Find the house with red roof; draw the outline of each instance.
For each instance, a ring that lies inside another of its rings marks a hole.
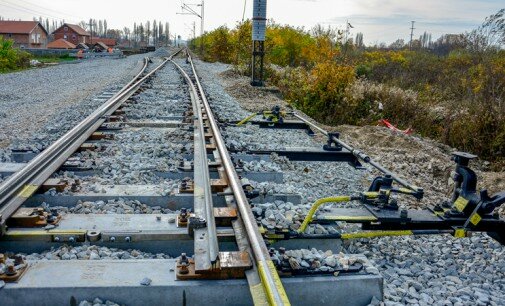
[[[104,44],[108,47],[110,47],[112,48],[116,46],[117,44],[117,43],[116,39],[111,38],[93,37],[92,38],[92,43],[94,44],[100,42]]]
[[[47,48],[50,49],[75,49],[76,47],[76,45],[75,45],[70,42],[69,42],[62,38],[61,38],[47,44]]]
[[[65,23],[53,32],[54,40],[63,39],[77,46],[79,43],[90,43],[91,39],[91,34],[81,27],[77,25]]]
[[[6,39],[12,39],[14,42],[14,47],[21,48],[34,48],[38,49],[42,48],[46,48],[47,43],[48,39],[48,33],[44,27],[40,23],[36,21],[0,21],[0,36],[2,36]]]

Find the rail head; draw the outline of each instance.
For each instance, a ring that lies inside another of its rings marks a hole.
[[[208,263],[203,265],[210,267],[216,263],[219,258],[219,251],[215,220],[213,212],[213,206],[212,193],[210,185],[210,176],[206,148],[205,133],[203,120],[202,109],[198,99],[199,95],[195,85],[189,76],[182,67],[173,61],[170,62],[177,68],[189,86],[194,118],[197,123],[197,127],[195,130],[194,174],[194,212],[199,217],[203,217],[206,221],[207,237],[196,243],[207,244],[208,252],[199,255],[195,249],[195,256],[205,256]]]

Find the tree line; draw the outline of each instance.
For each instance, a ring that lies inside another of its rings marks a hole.
[[[108,28],[108,23],[106,19],[94,19],[92,18],[88,21],[80,21],[78,25],[89,32],[95,37],[108,38],[112,38],[118,41],[133,47],[137,47],[143,44],[161,46],[166,46],[170,44],[172,37],[170,31],[170,26],[169,22],[164,22],[155,20],[143,22],[134,22],[133,28],[127,27],[126,26],[121,29]],[[64,24],[66,20],[57,20],[39,17],[33,17],[33,21],[38,21],[49,33],[53,32]],[[7,20],[1,16],[0,16],[0,20]]]
[[[268,21],[265,44],[265,74],[268,82],[277,86],[287,101],[319,121],[330,125],[349,124],[358,125],[377,124],[378,119],[388,119],[402,129],[411,127],[420,135],[438,140],[454,148],[476,154],[492,162],[496,170],[505,169],[505,8],[483,20],[482,24],[470,32],[458,34],[446,34],[432,42],[430,33],[424,33],[411,47],[401,40],[389,45],[364,46],[361,32],[353,40],[346,31],[319,25],[309,30]],[[200,55],[204,60],[230,63],[238,73],[249,76],[251,71],[251,39],[252,23],[248,20],[231,29],[224,25],[191,41],[190,46],[198,53],[202,44],[204,52]]]

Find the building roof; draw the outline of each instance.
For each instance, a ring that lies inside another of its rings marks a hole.
[[[91,40],[93,43],[97,42],[101,42],[108,46],[108,47],[112,47],[116,46],[117,42],[116,39],[109,38],[93,37],[92,36]]]
[[[76,48],[83,49],[89,49],[88,45],[84,43],[80,43],[76,45]]]
[[[38,25],[47,33],[46,29],[38,22],[36,21],[0,21],[0,33],[11,34],[30,34],[33,30]]]
[[[70,42],[69,42],[62,38],[54,41],[47,44],[47,48],[50,49],[75,49],[76,47],[77,46]]]
[[[66,26],[67,27],[71,29],[79,35],[86,36],[91,36],[89,32],[88,32],[78,25],[65,23],[63,25],[56,29],[53,33],[54,33],[60,29],[61,28]]]
[[[93,44],[95,45],[94,46],[98,45],[99,46],[103,49],[105,50],[109,49],[107,48],[109,47],[102,42],[97,42]]]

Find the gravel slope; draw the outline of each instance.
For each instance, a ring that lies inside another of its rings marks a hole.
[[[25,139],[50,121],[58,122],[60,116],[72,111],[74,107],[109,88],[119,88],[140,69],[142,60],[145,55],[136,55],[125,58],[119,59],[99,59],[59,65],[45,68],[28,70],[19,72],[0,75],[0,149],[8,146],[14,138]]]

